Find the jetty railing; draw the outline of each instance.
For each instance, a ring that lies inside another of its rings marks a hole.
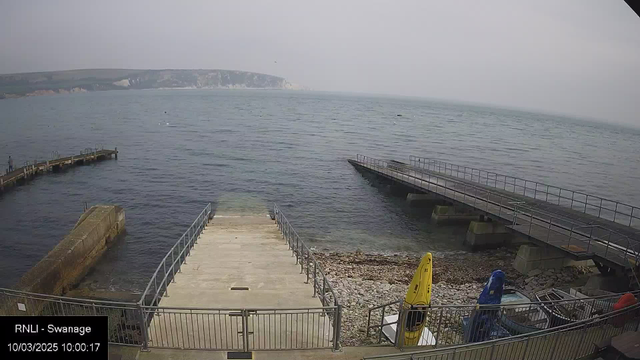
[[[172,247],[163,258],[153,274],[140,299],[140,304],[154,306],[159,304],[159,300],[164,296],[168,295],[168,285],[174,280],[176,273],[179,273],[182,264],[186,264],[186,260],[200,235],[210,220],[212,213],[212,205],[210,202],[198,216],[191,225]],[[146,298],[151,295],[151,299]]]
[[[312,282],[313,290],[313,297],[318,296],[323,306],[328,307],[335,307],[337,310],[329,312],[329,316],[335,316],[334,323],[334,333],[335,337],[334,342],[335,350],[339,349],[341,329],[341,317],[342,307],[330,282],[308,246],[303,241],[278,206],[274,204],[273,211],[274,215],[274,219],[292,253],[300,267],[300,274],[306,274],[306,283]]]
[[[448,175],[516,194],[525,196],[557,205],[567,207],[573,210],[608,220],[631,227],[640,227],[640,208],[625,203],[578,191],[563,188],[536,181],[529,180],[471,167],[462,166],[424,157],[410,156],[410,164],[415,167]]]
[[[90,316],[103,315],[109,318],[108,342],[112,344],[138,346],[146,345],[142,308],[139,304],[124,302],[90,300],[33,293],[9,289],[0,288],[0,316],[8,315],[13,316]]]
[[[339,310],[337,306],[312,308],[272,309],[247,308],[243,309],[224,309],[173,307],[157,307],[143,306],[146,316],[154,314],[148,328],[149,340],[149,347],[161,348],[239,351],[268,350],[290,350],[335,348],[334,343],[339,326],[335,324]]]
[[[410,346],[404,343],[405,333],[423,324],[427,330],[422,334],[424,340],[417,346],[443,347],[484,341],[552,328],[612,312],[613,306],[625,293],[577,299],[492,305],[436,305],[407,309],[403,309],[401,300],[380,305],[369,309],[366,335],[371,341],[379,343],[391,342],[400,348]],[[394,324],[397,330],[394,339],[389,339],[383,330],[387,329]],[[384,321],[387,315],[396,315],[395,321]],[[631,293],[638,297],[640,292],[636,291]]]
[[[585,224],[566,217],[536,209],[526,204],[507,193],[485,187],[450,177],[441,176],[410,165],[373,158],[358,154],[355,160],[370,169],[392,177],[397,180],[405,183],[409,186],[428,191],[460,202],[481,211],[512,221],[514,229],[528,234],[538,240],[560,248],[577,256],[588,255],[582,247],[569,247],[564,243],[579,242],[589,248],[592,253],[611,261],[625,268],[629,266],[628,258],[637,259],[640,248],[640,241],[628,237],[600,226],[601,232],[584,227]],[[541,225],[536,227],[544,227],[545,232],[542,236],[531,231],[534,225]],[[531,218],[527,223],[526,218]]]
[[[640,303],[632,306],[594,317],[552,328],[505,338],[496,339],[478,343],[470,343],[438,349],[406,352],[398,354],[367,356],[363,359],[410,360],[477,359],[486,359],[491,360],[498,359],[551,360],[578,359],[596,353],[598,349],[597,344],[607,340],[624,332],[638,331],[640,326]]]

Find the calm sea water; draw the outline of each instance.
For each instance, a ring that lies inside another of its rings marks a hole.
[[[215,202],[219,212],[252,213],[264,212],[273,202],[279,203],[301,235],[317,249],[418,252],[460,250],[466,227],[435,227],[429,223],[430,211],[408,208],[402,199],[395,198],[372,186],[345,161],[357,153],[408,161],[408,155],[420,155],[521,176],[640,205],[637,185],[640,181],[640,131],[533,113],[403,98],[369,97],[308,92],[159,90],[151,91],[102,92],[0,101],[0,158],[4,164],[10,153],[18,165],[28,160],[49,158],[53,150],[64,156],[76,154],[87,147],[119,148],[120,158],[41,177],[0,197],[0,286],[10,287],[66,235],[82,212],[84,202],[118,204],[126,209],[127,235],[107,252],[86,281],[101,289],[141,290],[160,260],[208,202]]]

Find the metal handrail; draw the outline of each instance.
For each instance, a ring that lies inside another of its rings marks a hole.
[[[252,308],[247,307],[243,308],[229,308],[195,307],[164,306],[153,306],[143,305],[142,308],[145,309],[152,309],[175,310],[185,310],[208,311],[239,311],[243,310],[252,311],[290,311],[313,310],[318,310],[337,309],[337,306],[300,307],[284,308],[258,308],[260,307]]]
[[[562,305],[569,305],[579,303],[585,304],[592,303],[599,301],[617,300],[626,293],[630,293],[637,297],[640,295],[640,290],[621,293],[600,295],[591,297],[558,300],[552,301],[536,301],[500,304],[484,305],[477,304],[463,305],[454,304],[436,305],[430,305],[424,308],[431,312],[437,312],[441,310],[449,310],[457,312],[468,311],[498,310],[514,308],[515,309],[526,307],[531,307],[544,305],[550,307],[554,307]],[[403,303],[403,299],[393,301],[368,308],[368,319],[367,323],[366,336],[370,337],[370,330],[384,327],[393,324],[398,324],[400,317],[396,321],[384,324],[383,320],[386,313],[386,309],[394,305],[399,306]],[[378,309],[382,309],[380,324],[371,325],[372,313]],[[381,330],[379,330],[378,340],[380,343],[381,337]]]
[[[137,307],[137,303],[131,302],[114,301],[106,300],[95,300],[89,299],[75,298],[60,296],[36,293],[12,289],[0,288],[0,294],[6,294],[12,296],[25,296],[41,300],[54,301],[77,304],[102,304],[123,305],[128,306]]]
[[[425,168],[429,170],[460,178],[499,189],[561,206],[569,207],[570,209],[635,228],[633,220],[640,220],[640,208],[632,205],[579,191],[571,190],[539,182],[501,174],[495,172],[464,166],[449,163],[434,159],[412,156],[410,158],[410,165]],[[561,199],[570,202],[569,206],[562,204]],[[619,220],[621,216],[628,218],[628,222]],[[596,201],[597,205],[589,201],[590,197]],[[557,189],[557,192],[549,192],[550,189]],[[549,196],[556,200],[556,202],[550,201]],[[582,204],[577,209],[574,204]],[[527,187],[528,183],[533,185]],[[625,213],[624,209],[630,211]]]
[[[386,161],[357,154],[356,161],[369,166],[374,170],[389,175],[393,173],[406,178],[400,180],[447,197],[447,192],[454,193],[453,198],[461,201],[466,204],[479,210],[489,212],[489,206],[497,207],[497,215],[502,217],[511,216],[517,221],[519,204],[511,197],[500,192],[492,191],[484,187],[478,186],[464,181],[438,176],[428,172],[417,171],[420,169],[409,165],[397,164],[391,165]],[[574,235],[589,238],[606,245],[604,259],[612,247],[611,236],[605,241],[598,238],[594,238],[582,232],[575,230],[575,226],[563,226],[569,220],[559,217],[555,214],[546,213],[542,216],[535,216],[530,212],[530,219],[548,224],[548,234],[552,231],[568,237],[570,243]],[[639,240],[624,238],[629,242],[624,254],[630,254],[637,258],[640,245]],[[545,239],[537,239],[549,243],[549,236]],[[467,192],[467,189],[474,190],[476,194]],[[529,235],[534,222],[530,222]],[[450,184],[458,185],[458,189],[448,185]],[[484,202],[478,205],[477,200]],[[563,234],[559,229],[568,232]],[[631,239],[635,244],[631,247]],[[625,261],[623,266],[627,266]]]
[[[284,238],[296,259],[296,264],[300,264],[300,274],[304,274],[306,269],[306,284],[313,278],[313,297],[318,296],[321,302],[324,307],[337,307],[336,314],[334,321],[334,349],[338,350],[340,345],[341,323],[342,306],[330,282],[308,246],[303,241],[278,206],[274,204],[273,210],[276,223]],[[313,267],[313,271],[311,273],[311,267]],[[330,293],[330,297],[326,296]]]
[[[335,306],[339,305],[339,301],[330,282],[326,277],[321,267],[317,262],[314,256],[307,245],[303,242],[295,229],[291,225],[286,217],[275,203],[274,206],[274,212],[277,224],[294,256],[296,256],[296,264],[300,264],[302,274],[306,269],[307,283],[313,274],[314,290],[314,296],[319,295],[324,306],[330,306],[325,295],[327,289],[331,293]],[[322,281],[322,295],[317,292],[320,288],[318,280],[318,272]],[[311,275],[310,264],[313,264],[313,273]],[[306,259],[306,267],[304,265]]]
[[[417,351],[404,352],[400,354],[392,354],[365,356],[364,359],[416,359],[420,356],[438,356],[438,359],[449,358],[446,354],[453,354],[455,360],[455,354],[464,351],[478,351],[478,355],[487,353],[487,348],[492,349],[503,344],[507,344],[522,341],[528,341],[532,338],[550,337],[556,334],[581,329],[585,330],[599,323],[603,326],[607,324],[609,320],[621,318],[625,320],[625,327],[628,322],[624,317],[625,314],[635,315],[630,320],[635,326],[627,331],[636,331],[640,323],[636,324],[637,320],[638,310],[640,310],[640,303],[632,306],[621,309],[615,311],[576,322],[552,328],[519,335],[476,343],[471,343],[447,347],[443,349],[433,349]],[[555,359],[553,356],[556,350],[555,343],[548,359]],[[590,351],[590,348],[579,346],[578,349]],[[526,347],[525,353],[520,355],[524,360],[526,353]],[[576,356],[571,358],[579,358],[576,353]],[[607,335],[603,333],[600,335]]]
[[[568,218],[557,216],[555,217],[550,217],[548,222],[549,226],[556,219],[556,226],[569,232],[567,246],[567,250],[571,243],[571,239],[578,239],[573,237],[574,234],[583,237],[588,238],[587,247],[584,253],[589,254],[592,244],[592,240],[594,240],[602,245],[606,244],[605,254],[607,254],[610,248],[617,251],[621,252],[623,257],[631,255],[637,261],[640,256],[640,242],[616,231],[609,229],[604,226],[597,224],[588,224],[578,223]],[[513,225],[518,225],[519,214],[525,214],[519,218],[529,223],[529,229],[526,235],[531,236],[531,232],[534,225],[534,220],[539,220],[544,219],[544,215],[533,216],[534,213],[544,213],[534,208],[527,207],[528,214],[522,211],[523,207],[519,209],[516,207],[513,221]],[[602,236],[594,236],[594,229],[599,229],[605,232],[607,240],[605,241]],[[561,231],[553,229],[546,227],[547,233],[547,240],[552,232],[568,236]],[[612,235],[616,236],[618,242],[622,242],[626,241],[626,247],[611,241]],[[566,224],[570,224],[570,227],[561,225],[557,222],[562,222]],[[589,229],[588,234],[584,230]],[[537,223],[535,226],[540,227]]]
[[[197,241],[197,239],[209,221],[212,210],[212,205],[210,202],[202,211],[186,231],[167,253],[161,261],[152,276],[139,301],[140,304],[144,304],[147,294],[149,294],[153,284],[153,296],[149,304],[157,304],[159,298],[168,294],[167,290],[169,282],[174,280],[175,274],[180,272],[181,265],[186,262],[186,257],[189,256],[191,249]],[[167,262],[170,258],[171,262],[167,267]],[[162,276],[159,284],[157,279]]]

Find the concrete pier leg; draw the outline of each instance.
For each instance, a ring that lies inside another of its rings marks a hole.
[[[472,221],[480,221],[480,216],[464,209],[453,207],[455,206],[440,205],[436,205],[432,213],[432,222],[436,224],[453,224],[468,223]]]
[[[566,253],[549,247],[540,247],[530,244],[528,245],[521,245],[519,249],[515,261],[514,259],[513,267],[519,272],[526,275],[537,272],[535,270],[559,269],[568,266],[592,266],[594,265],[592,260],[575,261],[568,257]]]
[[[426,194],[418,193],[408,193],[406,196],[406,202],[412,207],[421,207],[430,206],[438,204],[442,204],[443,200],[435,194],[431,193]]]
[[[505,226],[501,224],[493,222],[487,222],[471,221],[465,238],[464,244],[470,246],[474,250],[500,247],[511,240],[512,234],[508,232]]]

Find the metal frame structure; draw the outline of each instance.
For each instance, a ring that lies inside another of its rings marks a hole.
[[[210,202],[202,211],[186,231],[167,253],[158,266],[152,276],[147,286],[141,296],[140,303],[143,304],[158,305],[160,297],[168,296],[168,284],[175,281],[175,274],[180,272],[181,265],[186,263],[186,259],[189,255],[192,248],[197,242],[197,240],[209,221],[212,210],[212,205]],[[152,294],[151,301],[147,301],[146,296]]]
[[[416,167],[445,174],[490,187],[539,200],[553,204],[566,207],[576,211],[631,227],[640,228],[640,208],[619,201],[608,199],[595,195],[550,185],[544,183],[501,174],[495,172],[464,166],[449,163],[434,159],[414,156],[410,156],[410,164]]]
[[[594,354],[597,350],[595,344],[627,331],[638,331],[640,327],[640,303],[632,306],[588,319],[554,328],[506,338],[454,346],[444,348],[365,357],[366,360],[380,359],[391,360],[449,360],[480,359],[495,360],[500,359],[535,360],[576,360]]]
[[[314,295],[319,298],[323,306],[310,308],[241,308],[235,309],[182,307],[168,307],[158,306],[162,297],[169,296],[167,288],[179,272],[204,229],[212,218],[212,204],[208,204],[187,230],[166,254],[154,272],[138,303],[87,300],[39,294],[0,288],[0,315],[105,315],[110,317],[109,342],[113,344],[141,346],[144,350],[151,348],[166,348],[245,351],[262,350],[318,349],[329,348],[335,351],[340,349],[341,314],[342,308],[329,281],[307,245],[303,242],[279,208],[274,204],[275,220],[296,261],[302,274],[306,271],[307,283],[313,281]]]
[[[452,200],[477,210],[512,223],[511,228],[516,231],[529,236],[534,240],[549,244],[571,254],[577,258],[589,258],[596,257],[610,265],[614,265],[625,269],[629,269],[629,258],[638,261],[640,250],[640,241],[601,226],[590,226],[572,219],[528,206],[507,193],[446,176],[439,176],[412,166],[369,157],[358,154],[355,162],[374,172],[377,172],[409,187],[437,194],[448,200]],[[579,243],[588,249],[589,253],[585,251],[572,251],[570,245]]]
[[[172,307],[146,307],[142,307],[146,317],[154,315],[148,326],[149,346],[155,348],[167,348],[236,351],[275,350],[332,349],[337,349],[334,345],[339,327],[336,323],[339,319],[337,307],[300,308],[284,309],[261,309],[257,308],[227,309]]]
[[[109,316],[109,343],[120,345],[145,346],[147,341],[143,318],[143,309],[139,304],[122,302],[89,300],[40,294],[0,288],[0,315],[26,316],[45,315],[70,316],[95,315]]]
[[[407,347],[403,343],[404,335],[402,323],[404,319],[415,317],[419,314],[434,337],[435,348],[466,344],[470,339],[469,334],[465,334],[463,327],[463,319],[475,316],[489,315],[499,323],[502,319],[506,319],[526,316],[533,323],[549,319],[548,327],[556,327],[565,323],[563,319],[551,317],[547,310],[557,310],[570,316],[575,316],[575,320],[582,320],[601,314],[606,314],[613,311],[613,306],[625,293],[567,300],[491,305],[434,305],[418,309],[402,309],[402,299],[369,308],[366,334],[367,338],[373,337],[377,343],[383,343],[384,339],[382,331],[383,327],[394,324],[401,330],[396,332],[396,337],[393,341],[396,347],[401,348]],[[384,316],[398,313],[398,320],[388,323],[383,323]],[[631,292],[635,296],[640,295],[640,291]],[[475,333],[479,329],[472,329],[470,333]]]

